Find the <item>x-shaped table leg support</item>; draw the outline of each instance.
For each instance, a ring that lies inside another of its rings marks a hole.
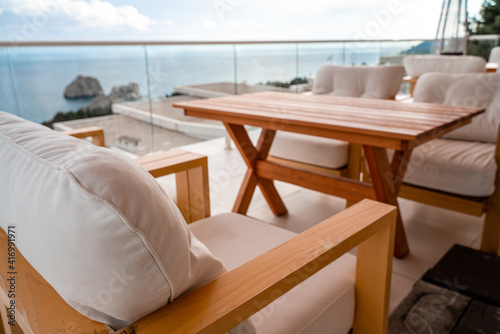
[[[233,208],[233,212],[242,214],[246,214],[256,187],[259,186],[271,209],[275,215],[281,215],[286,214],[287,210],[276,189],[272,180],[259,177],[256,173],[256,164],[258,160],[265,160],[267,157],[276,132],[275,130],[269,130],[263,129],[258,142],[255,147],[250,139],[246,130],[243,125],[224,123],[227,130],[234,142],[245,162],[248,168],[246,173],[236,201]]]
[[[409,148],[403,151],[396,151],[390,164],[389,162],[386,148],[373,147],[365,145],[364,148],[366,161],[369,167],[372,182],[377,199],[378,200],[398,207],[397,218],[394,255],[399,258],[406,256],[409,252],[408,244],[397,199],[399,191],[403,182],[403,178],[407,168],[412,149]]]

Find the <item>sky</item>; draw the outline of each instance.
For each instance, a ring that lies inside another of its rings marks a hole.
[[[0,41],[32,41],[59,40],[76,41],[85,40],[208,41],[277,40],[337,40],[352,39],[357,40],[390,39],[431,39],[435,37],[442,0],[307,0],[166,0],[0,0]],[[469,0],[469,16],[478,15],[483,0]]]

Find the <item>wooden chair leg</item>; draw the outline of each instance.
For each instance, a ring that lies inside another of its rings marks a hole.
[[[500,238],[500,196],[497,196],[495,204],[492,199],[488,204],[484,222],[481,242],[480,249],[486,252],[495,254],[499,254]]]
[[[201,166],[184,171],[176,173],[177,204],[181,212],[188,223],[196,221],[210,216],[210,205],[208,179],[208,170],[206,165]]]
[[[387,333],[388,323],[388,310],[390,295],[391,278],[394,249],[395,224],[386,227],[376,235],[360,244],[357,249],[356,286],[356,309],[353,330],[354,334],[361,333],[367,333],[380,334]]]
[[[169,151],[135,159],[139,164],[155,178],[171,174],[176,174],[177,204],[187,223],[190,223],[210,216],[209,179],[208,172],[208,161],[206,156],[178,149],[174,149]]]
[[[349,143],[348,163],[347,172],[347,177],[356,180],[360,180],[361,170],[361,165],[363,160],[362,153],[362,146],[359,144]]]
[[[348,161],[347,170],[346,176],[359,182],[361,176],[362,164],[364,164],[364,159],[362,153],[362,146],[359,144],[349,143]],[[347,200],[346,205],[347,208],[355,204],[355,201]]]

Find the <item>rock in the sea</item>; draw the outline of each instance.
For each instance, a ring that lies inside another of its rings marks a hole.
[[[125,86],[123,86],[113,87],[111,92],[109,96],[112,102],[116,102],[129,101],[136,100],[140,98],[139,91],[139,87],[137,83],[132,82]]]
[[[78,112],[83,113],[88,117],[102,116],[111,114],[111,99],[107,96],[98,96],[91,101],[89,105],[86,106],[79,109]]]
[[[64,92],[65,97],[70,99],[74,98],[89,97],[99,96],[104,95],[104,93],[100,83],[96,78],[79,75],[71,84],[67,86]]]

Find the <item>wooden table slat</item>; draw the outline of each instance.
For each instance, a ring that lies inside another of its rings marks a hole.
[[[301,106],[304,109],[291,109],[291,105],[282,114],[292,117],[312,116],[330,122],[342,121],[347,122],[363,123],[402,128],[412,130],[424,131],[429,128],[448,122],[450,118],[439,114],[435,115],[422,116],[421,114],[407,112],[385,111],[385,119],[381,118],[380,110],[370,109],[362,109],[349,106],[336,106],[335,114],[328,113],[330,106],[320,106],[312,104]],[[225,109],[229,109],[240,112],[249,112],[255,110],[270,112],[275,112],[277,108],[286,108],[286,104],[275,104],[263,105],[259,103],[249,103],[240,106],[236,109],[226,104],[217,103],[217,101],[207,101],[206,105],[212,108]],[[461,113],[467,118],[468,114]]]
[[[480,108],[469,108],[417,103],[419,104],[404,104],[394,101],[375,100],[315,95],[303,95],[279,92],[264,92],[259,93],[192,101],[175,104],[176,107],[184,108],[188,115],[198,116],[223,121],[230,117],[234,119],[240,117],[245,118],[245,124],[254,125],[251,121],[258,122],[267,121],[273,123],[273,128],[286,131],[289,126],[298,126],[303,125],[309,129],[325,129],[369,135],[388,137],[406,141],[420,140],[429,136],[434,137],[430,132],[438,130],[441,136],[448,128],[455,128],[456,123],[467,124],[473,116],[484,111]]]

